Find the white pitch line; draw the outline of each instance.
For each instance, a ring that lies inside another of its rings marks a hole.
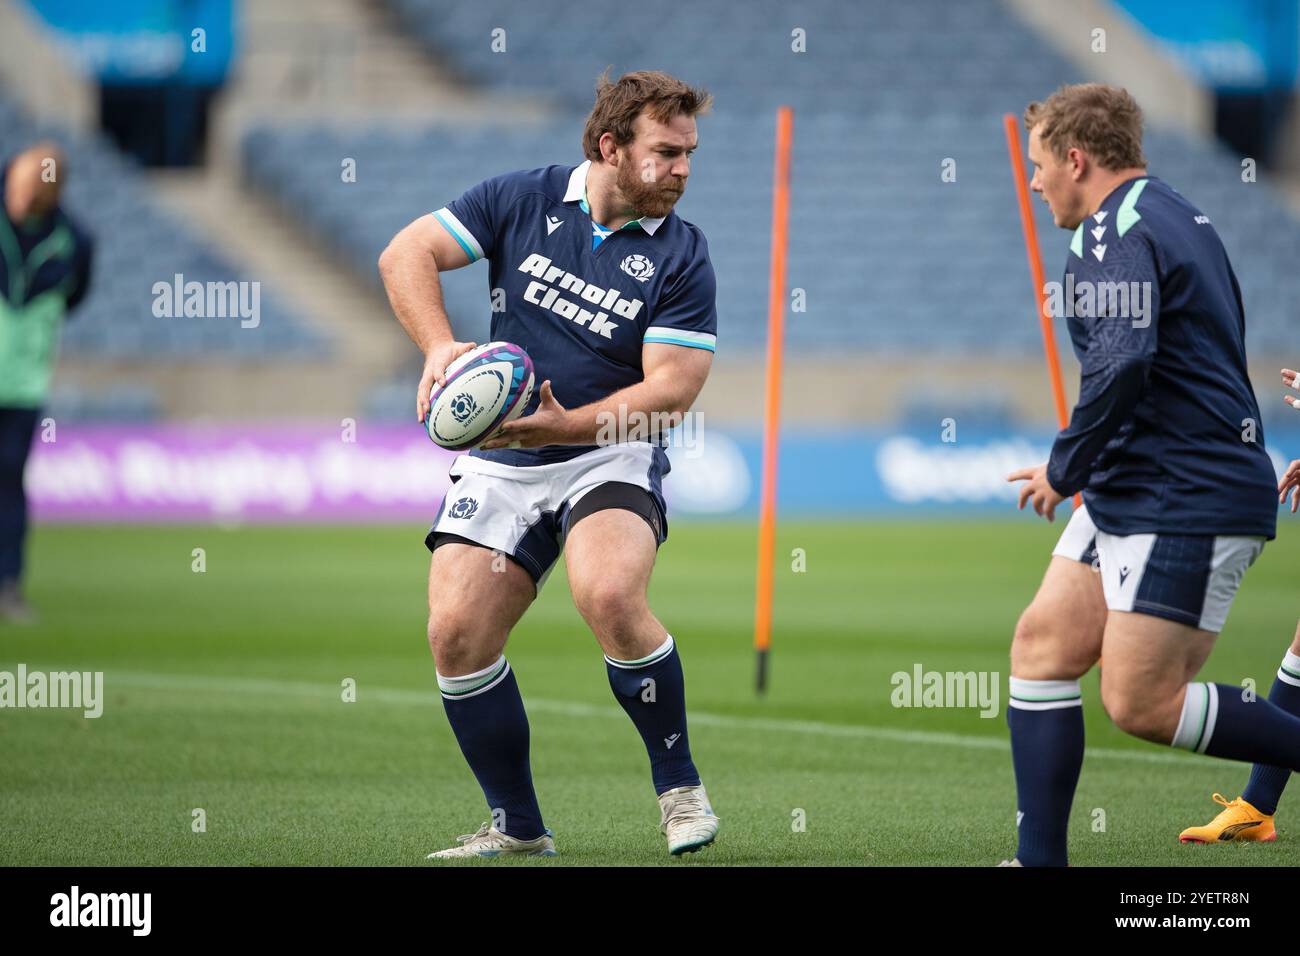
[[[818,721],[724,715],[688,710],[689,724],[747,731],[765,731],[1009,752],[1009,740],[1000,737],[829,723]],[[106,692],[115,686],[156,687],[162,689],[185,689],[270,695],[288,695],[324,699],[338,699],[340,686],[259,678],[211,677],[107,670],[104,678]],[[1085,758],[1177,765],[1191,767],[1213,759],[1179,752],[1126,750],[1093,747],[1085,749]],[[530,697],[524,700],[528,711],[581,719],[598,718],[628,720],[621,708]],[[358,703],[371,701],[400,706],[433,706],[437,700],[435,689],[426,692],[361,685],[357,692]]]

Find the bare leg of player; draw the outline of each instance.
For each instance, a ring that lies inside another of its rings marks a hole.
[[[645,520],[633,512],[625,509],[607,509],[590,514],[571,527],[565,542],[566,569],[575,606],[588,624],[605,654],[617,660],[637,660],[650,655],[665,642],[668,633],[648,607],[647,591],[656,556],[655,538]]]
[[[649,755],[653,780],[662,811],[661,825],[673,854],[694,851],[712,842],[719,827],[690,754],[682,664],[673,639],[649,608],[646,595],[656,553],[655,535],[641,516],[626,509],[607,509],[588,514],[570,528],[565,546],[566,562],[573,599],[604,652],[611,689],[641,735]]]
[[[435,661],[445,711],[463,753],[484,792],[492,819],[491,824],[462,840],[463,845],[431,856],[498,855],[502,853],[554,854],[553,842],[542,821],[529,766],[529,727],[517,683],[503,652],[510,632],[537,594],[532,578],[520,565],[499,553],[471,545],[447,543],[434,550],[430,568],[428,637]]]
[[[1107,613],[1099,573],[1088,564],[1053,555],[1037,594],[1018,620],[1011,650],[1011,674],[1023,680],[1076,680],[1088,671],[1100,658]]]
[[[428,638],[439,674],[454,678],[479,670],[498,660],[503,652],[510,632],[536,597],[536,589],[530,575],[521,565],[501,554],[482,547],[449,542],[437,548],[431,557],[428,591],[429,614]]]
[[[1057,555],[1052,557],[1039,590],[1017,624],[1011,648],[1011,689],[1007,715],[1017,787],[1017,825],[1019,842],[1015,860],[1025,866],[1065,866],[1069,814],[1082,763],[1084,748],[1084,730],[1079,680],[1099,659],[1107,615],[1100,576],[1089,564]]]
[[[1215,633],[1146,614],[1112,610],[1102,645],[1106,663],[1101,682],[1103,704],[1114,723],[1127,733],[1156,743],[1171,744],[1182,716],[1187,687],[1206,661],[1217,637]]]
[[[1191,681],[1207,657],[1216,637],[1215,633],[1147,615],[1112,611],[1103,646],[1106,664],[1102,679],[1103,699],[1113,719],[1122,729],[1142,738],[1210,755],[1295,770],[1300,769],[1300,718],[1238,686]]]

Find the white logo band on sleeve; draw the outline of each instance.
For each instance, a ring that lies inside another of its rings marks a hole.
[[[470,231],[446,206],[437,210],[432,214],[435,218],[453,237],[469,256],[471,263],[483,258],[484,254],[483,248]]]
[[[684,330],[667,327],[650,326],[646,331],[643,337],[643,343],[655,343],[672,344],[715,351],[716,345],[716,336],[711,333]]]

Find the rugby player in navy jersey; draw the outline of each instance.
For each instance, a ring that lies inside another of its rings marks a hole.
[[[1044,197],[1057,225],[1073,231],[1060,298],[1081,370],[1080,396],[1068,426],[1057,435],[1048,463],[1010,474],[1020,485],[1019,501],[1051,521],[1059,504],[1079,491],[1083,498],[1057,544],[1040,589],[1017,625],[1012,644],[1008,718],[1017,788],[1018,849],[1010,865],[1066,865],[1068,817],[1085,749],[1079,678],[1102,656],[1101,697],[1108,715],[1122,730],[1146,740],[1230,759],[1300,769],[1300,718],[1268,700],[1250,698],[1238,687],[1197,681],[1245,572],[1275,533],[1278,489],[1260,425],[1259,408],[1247,376],[1243,303],[1235,276],[1212,222],[1170,186],[1147,172],[1141,144],[1142,114],[1128,92],[1096,83],[1063,87],[1025,112],[1034,190]]]
[[[668,535],[661,481],[670,468],[660,438],[611,434],[610,423],[678,419],[691,408],[710,371],[716,334],[715,279],[703,233],[672,211],[686,185],[698,139],[695,117],[709,109],[712,97],[666,74],[646,71],[600,81],[583,137],[584,162],[495,175],[399,232],[378,264],[396,316],[426,357],[417,391],[417,415],[424,421],[432,388],[453,360],[475,346],[455,340],[440,296],[439,273],[487,259],[489,289],[503,291],[505,308],[492,314],[491,338],[519,345],[531,356],[541,385],[522,416],[450,466],[453,483],[425,541],[431,552],[428,634],[447,719],[487,801],[492,821],[432,857],[556,854],[531,779],[528,723],[516,678],[503,653],[509,633],[525,612],[563,550],[573,600],[603,649],[610,687],[645,742],[669,851],[676,856],[712,843],[719,826],[692,758],[688,737],[682,666],[674,639],[647,605],[647,589],[658,547]]]
[[[1208,824],[1186,828],[1178,838],[1185,843],[1266,842],[1276,839],[1274,816],[1282,794],[1292,772],[1290,768],[1256,764],[1252,769],[1246,788],[1238,798],[1229,801],[1217,792],[1211,798],[1224,807]],[[1267,698],[1290,713],[1300,714],[1300,623],[1278,670]],[[1291,514],[1300,510],[1300,459],[1291,461],[1278,483],[1279,502],[1286,503],[1289,498]],[[1300,391],[1300,374],[1291,369],[1281,369],[1283,385]],[[1300,398],[1284,394],[1284,402],[1300,411]]]

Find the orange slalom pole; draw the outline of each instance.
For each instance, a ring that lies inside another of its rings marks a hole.
[[[1004,114],[1003,121],[1017,195],[1020,216],[1048,369],[1059,428],[1067,427],[1069,420],[1058,351],[1046,297],[1045,276],[1032,208],[1027,174],[1019,136],[1018,120],[1013,114]],[[1073,498],[1076,509],[1081,503],[1081,496],[1077,494]]]
[[[759,695],[766,691],[770,645],[775,551],[775,524],[780,405],[783,352],[789,189],[793,120],[793,110],[783,105],[777,111],[768,328],[768,344],[765,383],[764,441],[761,488],[754,642],[757,656],[756,688]]]

